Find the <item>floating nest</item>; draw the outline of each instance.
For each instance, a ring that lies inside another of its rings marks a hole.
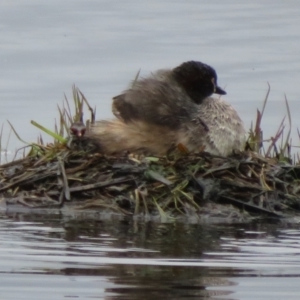
[[[282,217],[294,215],[300,210],[300,166],[279,163],[274,159],[267,159],[253,152],[237,153],[230,157],[215,156],[204,152],[196,155],[184,155],[165,157],[139,157],[127,154],[122,157],[110,157],[89,151],[77,150],[77,146],[70,149],[65,146],[55,153],[54,158],[44,156],[40,158],[31,156],[0,166],[0,198],[8,205],[20,204],[32,208],[61,208],[68,205],[78,209],[109,210],[127,215],[158,215],[162,217],[190,216],[194,217],[215,212],[228,214],[235,211],[234,206],[245,216],[258,217]]]
[[[284,126],[282,122],[275,137],[271,139],[271,145],[266,153],[267,157],[274,149],[274,158],[266,158],[257,153],[262,147],[262,134],[260,123],[267,100],[268,92],[264,104],[262,112],[257,111],[257,118],[254,130],[250,129],[249,139],[257,152],[249,151],[234,154],[230,157],[215,156],[204,152],[198,154],[174,153],[165,157],[147,157],[128,154],[116,157],[99,154],[91,139],[85,136],[68,138],[63,137],[74,122],[82,122],[84,104],[91,113],[91,122],[95,121],[95,112],[90,106],[82,93],[74,85],[73,94],[76,115],[71,114],[70,106],[67,100],[63,108],[59,108],[60,120],[56,126],[56,132],[52,133],[35,122],[32,123],[54,137],[55,143],[44,146],[42,139],[36,144],[31,144],[31,150],[27,157],[0,166],[0,198],[5,205],[15,207],[20,205],[31,209],[44,208],[55,208],[62,209],[67,207],[87,211],[115,212],[119,214],[138,216],[157,216],[165,219],[183,216],[197,220],[204,217],[209,220],[213,218],[246,220],[269,217],[278,218],[296,216],[300,210],[300,164],[289,163],[282,158],[290,157],[289,132],[284,146],[278,151],[276,143],[282,135]],[[284,155],[287,149],[289,155]]]

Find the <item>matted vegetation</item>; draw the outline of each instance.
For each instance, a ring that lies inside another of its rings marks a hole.
[[[260,124],[268,98],[267,94],[262,111],[257,111],[257,119],[255,124],[250,130],[246,150],[241,153],[236,153],[229,157],[214,156],[204,152],[199,154],[174,153],[166,157],[147,157],[125,154],[121,157],[109,157],[101,155],[88,137],[67,137],[71,123],[82,121],[83,109],[87,107],[91,114],[91,119],[87,124],[87,130],[95,118],[95,112],[89,105],[83,94],[74,87],[73,92],[75,114],[71,115],[71,109],[67,99],[59,110],[60,120],[55,126],[54,133],[33,122],[31,122],[55,138],[54,143],[44,145],[41,136],[38,143],[30,144],[30,151],[24,158],[0,166],[0,198],[8,205],[20,204],[32,208],[59,208],[67,205],[82,209],[109,210],[128,215],[159,215],[165,218],[183,215],[192,216],[200,216],[208,204],[217,203],[222,204],[221,209],[229,204],[248,215],[259,217],[279,217],[295,215],[300,209],[300,172],[299,157],[291,157],[290,135],[291,119],[287,100],[289,131],[284,136],[284,120],[280,125],[276,135],[270,139],[270,145],[264,150]]]

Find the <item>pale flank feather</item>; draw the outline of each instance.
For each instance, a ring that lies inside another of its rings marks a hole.
[[[171,130],[168,128],[151,124],[152,125],[139,121],[134,121],[127,124],[117,119],[107,121],[99,121],[92,125],[90,135],[95,141],[98,141],[100,152],[107,154],[119,154],[126,151],[143,154],[165,155],[170,149],[174,148],[176,139],[176,132]]]

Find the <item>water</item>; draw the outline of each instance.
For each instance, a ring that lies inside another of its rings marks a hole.
[[[57,214],[40,215],[33,214],[1,214],[0,219],[0,299],[63,299],[68,298],[91,299],[154,299],[163,297],[165,299],[196,299],[203,297],[214,299],[298,299],[300,290],[298,282],[300,273],[300,230],[296,227],[275,224],[219,225],[184,224],[183,223],[167,224],[135,222],[131,219],[123,219],[112,216],[109,220],[72,218]]]
[[[19,134],[25,141],[34,141],[40,132],[29,123],[33,120],[53,129],[54,119],[58,117],[56,105],[61,103],[65,92],[70,98],[72,84],[76,83],[93,106],[97,105],[97,115],[99,119],[111,117],[111,98],[124,89],[140,68],[143,76],[158,68],[173,67],[186,60],[195,59],[211,64],[218,72],[220,86],[225,87],[228,93],[226,99],[237,109],[248,128],[255,117],[256,108],[261,107],[269,82],[271,86],[271,93],[263,123],[265,136],[273,135],[285,113],[284,94],[287,95],[293,118],[293,141],[298,146],[296,130],[297,126],[300,73],[300,34],[299,3],[295,0],[284,1],[274,0],[244,2],[227,0],[221,1],[119,1],[67,0],[63,1],[21,0],[2,0],[0,12],[1,53],[0,62],[0,122],[5,123],[2,144],[7,150],[8,159],[12,158],[14,150],[23,145],[17,138],[11,137],[8,146],[6,142],[9,130],[7,119],[12,123]],[[113,217],[96,221],[83,218],[71,218],[58,213],[45,215],[4,213],[0,214],[0,299],[63,299],[68,298],[91,299],[186,299],[206,297],[216,299],[298,299],[300,266],[299,252],[300,235],[298,225],[264,224],[223,226],[219,225],[140,223]]]

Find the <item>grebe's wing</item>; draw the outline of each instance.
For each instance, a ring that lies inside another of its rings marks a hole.
[[[196,109],[197,104],[193,103],[183,92],[167,82],[156,80],[152,78],[147,78],[147,79],[139,81],[131,88],[125,91],[121,94],[113,98],[112,111],[116,117],[126,123],[134,121],[141,121],[149,123],[168,127],[174,129],[178,128],[183,120],[189,120]]]

